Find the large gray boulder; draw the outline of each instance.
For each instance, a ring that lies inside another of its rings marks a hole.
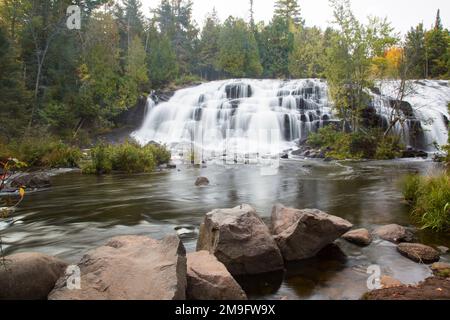
[[[71,290],[67,288],[67,277],[61,277],[49,297],[52,300],[185,300],[186,284],[186,259],[185,248],[177,236],[169,236],[160,241],[154,240],[144,236],[119,236],[111,239],[103,246],[91,251],[83,257],[78,265],[81,271],[81,290]]]
[[[274,206],[271,217],[272,225],[272,232],[279,248],[283,256],[286,261],[293,261],[305,259],[313,257],[322,249],[331,243],[352,228],[352,224],[346,220],[335,216],[330,215],[316,209],[306,209],[302,210],[285,207],[279,204]]]
[[[197,246],[197,251],[205,250],[215,255],[219,261],[223,263],[232,275],[239,275],[260,274],[284,269],[284,265],[282,257],[278,248],[270,233],[268,228],[250,205],[245,204],[231,209],[217,209],[206,214],[204,222],[200,227],[200,231]]]
[[[39,253],[20,253],[6,256],[4,260],[0,260],[0,300],[45,300],[59,278],[64,274],[67,264],[59,259]]]
[[[207,251],[199,251],[194,253],[189,253],[187,256],[187,298],[191,300],[243,300],[247,299],[246,295],[240,286],[222,263],[218,261],[216,257]]]

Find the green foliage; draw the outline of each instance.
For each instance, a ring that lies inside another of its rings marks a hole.
[[[83,168],[83,172],[101,174],[110,173],[116,171],[130,173],[137,173],[152,172],[157,165],[168,163],[171,157],[170,153],[165,147],[157,145],[149,145],[142,147],[136,143],[128,141],[122,144],[114,145],[100,143],[91,150],[91,163]]]
[[[154,87],[160,87],[169,83],[177,77],[179,73],[179,68],[175,52],[168,37],[163,35],[158,35],[154,33],[155,37],[150,43],[150,49],[148,54],[149,76]]]
[[[416,175],[406,177],[403,183],[403,187],[405,199],[411,203],[412,207],[412,216],[421,224],[424,229],[431,229],[435,231],[446,231],[450,230],[450,176],[444,172],[432,176],[424,177]]]
[[[435,24],[433,29],[429,31],[425,34],[426,50],[428,65],[427,64],[428,75],[432,78],[444,78],[448,73],[448,49],[450,45],[450,40],[449,31],[444,29],[440,17],[440,11],[438,10]]]
[[[329,125],[310,135],[307,141],[309,145],[315,148],[319,148],[325,150],[326,156],[340,160],[349,159],[378,159],[382,160],[393,159],[399,156],[402,147],[396,137],[383,137],[383,133],[378,130],[360,131],[348,133],[338,129],[331,125]]]
[[[247,24],[241,19],[237,19],[230,17],[225,22],[221,30],[219,38],[219,50],[218,64],[221,69],[232,77],[242,77],[246,76],[257,77],[262,73],[262,67],[260,63],[258,48],[253,34]]]
[[[396,42],[396,37],[392,33],[392,29],[387,21],[374,18],[370,19],[368,25],[361,24],[355,17],[351,9],[349,0],[330,0],[334,12],[335,24],[337,29],[330,34],[330,44],[327,49],[327,54],[325,66],[325,73],[329,86],[329,91],[338,115],[345,123],[350,123],[353,131],[359,131],[361,111],[369,104],[369,97],[364,88],[373,87],[370,75],[371,71],[372,59],[382,53]]]
[[[10,157],[18,158],[25,162],[28,166],[33,167],[58,168],[64,167],[67,168],[78,167],[79,161],[81,160],[82,154],[79,148],[70,146],[55,138],[51,137],[27,137],[19,141],[13,141],[7,146],[0,149],[2,153],[7,151]]]

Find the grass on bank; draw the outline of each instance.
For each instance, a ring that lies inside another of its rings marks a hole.
[[[403,181],[403,193],[405,198],[410,204],[412,208],[412,215],[417,222],[425,229],[431,229],[438,232],[450,230],[450,175],[443,171],[442,173],[429,176],[411,175],[406,176]]]
[[[78,164],[82,157],[82,152],[78,147],[72,146],[50,136],[48,137],[30,137],[19,140],[13,141],[7,145],[0,143],[0,159],[15,158],[19,159],[27,164],[28,167],[51,168],[58,168],[65,167],[67,168],[78,167]]]
[[[384,137],[382,131],[373,129],[365,131],[351,132],[344,132],[331,125],[329,125],[312,134],[308,137],[307,144],[312,147],[324,150],[326,157],[330,157],[338,160],[353,159],[357,160],[364,159],[372,159],[385,160],[392,159],[399,157],[403,148],[398,137],[392,136]]]
[[[171,156],[170,152],[164,146],[156,145],[147,145],[143,147],[134,142],[127,141],[126,143],[116,145],[108,144],[100,144],[91,149],[91,162],[82,168],[84,173],[106,174],[114,171],[130,173],[139,173],[152,172],[157,165],[167,164],[170,160]]]
[[[137,143],[128,141],[122,144],[110,144],[100,143],[94,146],[91,150],[91,157],[85,156],[79,147],[70,145],[62,141],[52,137],[31,137],[17,141],[13,141],[7,145],[0,143],[0,159],[16,158],[25,163],[30,168],[42,168],[46,169],[55,168],[82,168],[84,173],[93,173],[100,174],[109,173],[116,171],[130,173],[139,173],[150,172],[154,170],[156,166],[168,163],[172,156],[165,146],[153,145],[141,146]]]

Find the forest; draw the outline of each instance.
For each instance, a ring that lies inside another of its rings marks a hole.
[[[116,118],[152,91],[170,86],[181,86],[198,81],[232,78],[326,78],[330,86],[330,93],[340,116],[357,126],[359,110],[366,102],[361,88],[370,87],[375,79],[448,79],[450,70],[450,32],[444,29],[438,9],[434,26],[415,25],[403,38],[385,18],[370,17],[365,24],[357,20],[352,12],[349,0],[330,0],[335,15],[333,25],[325,30],[312,26],[302,15],[301,7],[296,0],[276,0],[272,21],[267,24],[254,20],[254,0],[248,1],[248,18],[244,19],[231,16],[220,22],[214,9],[201,27],[193,19],[193,4],[191,0],[162,0],[151,13],[144,12],[140,0],[109,1],[103,0],[0,0],[0,136],[4,145],[26,137],[51,135],[70,143],[83,144],[92,136],[118,126]],[[81,30],[69,30],[66,25],[66,8],[74,3],[82,8]]]

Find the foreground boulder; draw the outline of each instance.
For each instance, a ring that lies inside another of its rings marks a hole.
[[[50,178],[48,174],[41,172],[34,173],[22,173],[12,177],[7,185],[10,187],[16,189],[23,186],[27,188],[32,189],[47,188],[51,186]]]
[[[209,182],[208,178],[204,177],[198,177],[195,182],[195,186],[205,186],[209,185],[210,182]]]
[[[397,224],[391,224],[389,225],[383,226],[376,229],[374,232],[375,235],[384,240],[389,241],[394,243],[409,242],[413,241],[414,236],[413,236],[412,232],[404,227]]]
[[[397,246],[397,250],[404,256],[416,262],[428,264],[439,261],[440,257],[439,252],[431,247],[422,244],[416,243],[402,243]]]
[[[305,259],[313,257],[322,249],[331,243],[352,228],[352,224],[346,220],[335,216],[330,215],[316,209],[308,209],[300,210],[291,208],[287,208],[281,205],[277,205],[273,207],[271,219],[272,223],[272,232],[279,248],[283,256],[286,261],[292,261]]]
[[[351,230],[343,235],[342,238],[346,240],[351,243],[361,246],[368,246],[372,242],[372,238],[368,230],[363,228],[361,229]]]
[[[223,264],[217,260],[215,256],[206,251],[198,251],[198,252],[187,254],[187,298],[191,300],[243,300],[247,298],[245,293],[240,286],[231,275]]]
[[[59,278],[64,274],[67,264],[60,260],[53,257],[38,253],[19,253],[5,257],[5,266],[0,260],[0,300],[45,300]]]
[[[416,286],[409,286],[405,285],[382,289],[369,292],[364,295],[362,299],[371,300],[450,300],[450,278],[430,277]]]
[[[200,231],[197,246],[197,251],[205,250],[215,255],[219,261],[223,263],[232,275],[260,274],[284,269],[284,264],[280,252],[267,227],[251,206],[245,204],[231,209],[217,209],[207,213],[204,222],[200,227]]]
[[[185,249],[177,236],[171,236],[159,241],[142,236],[121,236],[110,239],[106,245],[93,250],[84,256],[78,265],[81,271],[81,290],[71,290],[66,287],[67,277],[61,278],[49,296],[50,300],[180,300],[185,299],[186,285],[186,262]]]

